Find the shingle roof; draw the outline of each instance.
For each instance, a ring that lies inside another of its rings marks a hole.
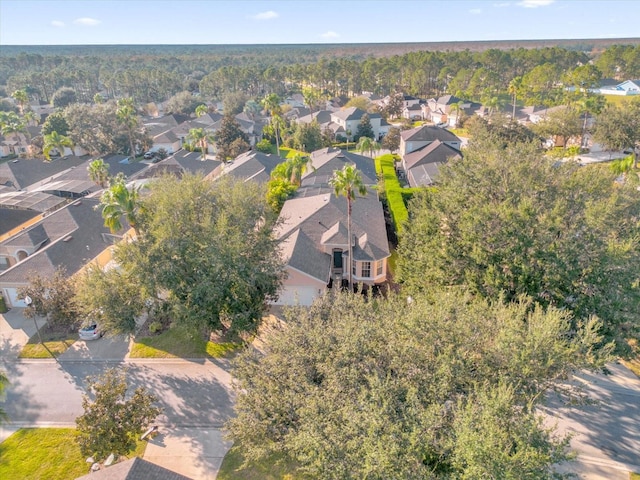
[[[439,162],[434,163],[430,163],[417,166],[409,170],[407,177],[411,187],[428,186],[433,185],[437,180],[439,176],[439,169],[443,164]]]
[[[370,119],[377,118],[381,118],[381,115],[377,113],[368,113],[356,107],[350,107],[345,109],[337,111],[332,113],[331,115],[346,121],[349,120],[360,120],[364,114],[368,115]]]
[[[14,209],[12,208],[4,208],[0,206],[0,236],[5,234],[18,227],[39,214],[39,213],[35,211]]]
[[[280,214],[281,223],[277,229],[276,235],[282,242],[283,254],[289,265],[322,281],[328,281],[331,256],[323,251],[323,246],[330,250],[332,246],[347,248],[347,201],[342,197],[337,197],[332,193],[322,193],[318,195],[298,197],[286,201]],[[379,260],[390,256],[383,209],[375,191],[371,188],[366,196],[358,196],[352,204],[352,234],[356,240],[353,251],[354,259],[362,261]]]
[[[284,161],[278,156],[254,151],[250,151],[242,154],[237,157],[228,165],[224,169],[224,174],[231,175],[244,181],[251,180],[261,183],[265,183],[269,181],[271,173],[276,166]]]
[[[98,471],[77,478],[76,480],[193,480],[190,478],[172,471],[161,466],[135,456],[134,458],[121,462]]]
[[[345,165],[349,164],[354,165],[360,172],[362,180],[365,185],[373,185],[377,183],[377,179],[374,162],[371,158],[361,155],[348,152],[335,148],[328,147],[312,152],[311,157],[311,164],[313,168],[309,169],[303,174],[302,186],[311,185],[326,184],[336,170],[341,170]]]
[[[67,158],[62,157],[54,158],[49,162],[39,159],[20,159],[17,161],[11,161],[0,164],[0,177],[7,178],[16,189],[23,189],[51,177],[56,176],[74,167],[77,167],[86,161],[87,157],[68,156]]]
[[[437,140],[444,142],[460,142],[459,138],[451,132],[443,128],[425,125],[401,132],[401,137],[405,142],[412,141],[412,142],[416,141],[420,142],[422,141],[431,142]]]
[[[63,267],[68,275],[72,275],[112,244],[116,239],[104,225],[101,212],[95,208],[99,205],[99,199],[83,198],[44,218],[34,226],[23,232],[1,243],[0,246],[9,245],[28,245],[34,242],[30,232],[34,229],[44,229],[48,238],[43,248],[4,272],[0,276],[0,283],[20,283],[25,281],[31,271],[36,271],[42,275],[51,274],[59,267]]]
[[[460,152],[454,148],[448,145],[443,143],[439,140],[436,140],[428,145],[404,156],[404,160],[405,168],[409,169],[422,164],[429,163],[444,163],[451,157],[461,157]]]

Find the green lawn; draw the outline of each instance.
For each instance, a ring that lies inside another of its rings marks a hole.
[[[65,352],[78,338],[77,332],[49,332],[46,328],[41,328],[41,333],[43,344],[39,344],[40,340],[37,334],[30,338],[28,342],[23,348],[19,355],[20,358],[54,358]]]
[[[217,477],[218,480],[306,480],[312,478],[305,475],[294,475],[290,472],[294,471],[294,467],[290,464],[278,461],[278,458],[269,458],[259,462],[253,462],[243,468],[244,457],[241,452],[242,448],[234,445],[224,458]]]
[[[72,428],[40,428],[36,429],[20,429],[0,444],[0,479],[5,480],[71,480],[88,473],[90,465],[85,461],[75,440],[76,430]],[[130,456],[142,456],[146,448],[147,442],[138,442],[138,448]]]
[[[630,480],[640,480],[640,473],[630,473]]]
[[[207,341],[196,331],[181,327],[173,327],[158,335],[146,337],[136,338],[129,355],[130,358],[206,358],[208,357],[219,358],[228,356],[241,347],[241,344],[228,342],[218,343]]]
[[[620,105],[624,105],[632,101],[637,97],[632,95],[630,96],[608,95],[604,95],[605,99],[608,104],[612,104],[620,106]]]

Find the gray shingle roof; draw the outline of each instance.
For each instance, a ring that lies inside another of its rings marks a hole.
[[[18,227],[39,214],[39,213],[35,211],[14,209],[12,208],[4,208],[0,205],[0,236],[1,236]]]
[[[401,137],[405,142],[412,141],[422,141],[431,142],[437,140],[444,142],[460,142],[459,138],[451,132],[443,128],[425,125],[401,132]]]
[[[87,157],[68,156],[66,159],[63,157],[53,158],[51,162],[47,162],[41,159],[19,159],[17,162],[11,161],[0,164],[0,177],[8,179],[14,188],[19,189],[23,189],[51,177],[56,176],[74,167],[78,167],[86,161]]]
[[[23,283],[32,271],[36,271],[42,275],[51,274],[59,267],[63,267],[68,275],[73,275],[91,260],[96,257],[117,239],[110,232],[104,225],[101,212],[95,208],[99,203],[99,199],[83,198],[44,218],[34,226],[3,242],[0,246],[7,244],[16,245],[28,245],[33,242],[33,238],[29,236],[32,230],[43,228],[49,240],[38,251],[4,272],[0,276],[0,283]]]
[[[445,163],[450,157],[461,157],[460,152],[439,140],[436,140],[428,145],[410,153],[404,156],[404,160],[405,168],[409,169],[422,164],[431,163]]]
[[[339,118],[346,121],[349,120],[360,120],[364,114],[368,115],[370,119],[377,118],[381,118],[381,115],[377,113],[368,113],[356,107],[350,107],[345,109],[337,111],[332,113],[332,116]]]
[[[261,183],[265,183],[269,181],[271,173],[278,164],[283,162],[283,159],[278,156],[254,151],[250,151],[242,154],[237,157],[228,165],[224,167],[224,173],[245,181],[252,180]]]
[[[325,248],[330,252],[333,247],[348,249],[347,234],[347,203],[345,197],[337,197],[332,193],[322,193],[318,195],[299,197],[288,200],[284,205],[280,215],[282,222],[275,233],[281,241],[283,255],[289,265],[319,280],[328,281],[330,270],[331,254],[323,252]],[[373,189],[369,189],[367,196],[358,196],[352,204],[352,234],[356,241],[353,251],[354,259],[362,261],[371,261],[380,260],[390,255],[382,205]]]
[[[326,184],[336,170],[340,170],[347,164],[355,165],[360,172],[364,185],[375,185],[377,181],[374,162],[371,158],[361,155],[348,152],[335,148],[328,147],[312,152],[311,157],[311,164],[313,168],[306,171],[303,176],[302,186],[311,185]]]

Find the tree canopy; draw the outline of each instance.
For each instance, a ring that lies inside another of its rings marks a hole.
[[[429,297],[419,294],[408,303],[405,298],[392,295],[387,299],[366,298],[356,294],[328,294],[309,309],[296,308],[285,312],[286,327],[277,330],[269,337],[264,355],[248,349],[235,361],[233,372],[237,389],[236,416],[226,427],[250,460],[274,453],[292,459],[314,478],[424,479],[453,478],[553,479],[552,465],[564,458],[564,441],[544,428],[535,414],[535,405],[551,381],[563,377],[573,368],[596,364],[600,359],[591,356],[593,346],[599,342],[596,321],[576,327],[574,336],[565,335],[571,324],[569,312],[551,308],[545,311],[523,296],[510,305],[475,298],[456,289],[433,291]]]
[[[501,149],[482,142],[468,148],[463,159],[449,163],[441,169],[437,193],[427,192],[415,196],[409,207],[410,218],[399,244],[399,278],[410,292],[425,291],[433,285],[466,285],[471,291],[490,298],[503,297],[507,302],[525,293],[541,304],[570,309],[578,319],[596,315],[604,321],[611,335],[618,324],[637,325],[636,315],[640,299],[638,276],[640,270],[638,242],[640,206],[635,189],[615,186],[613,174],[606,168],[581,167],[573,163],[556,164],[544,158],[533,145],[517,144]]]
[[[269,300],[274,298],[279,288],[283,270],[272,231],[276,216],[266,202],[264,188],[226,176],[214,182],[210,182],[197,175],[186,175],[180,180],[173,177],[165,177],[150,184],[150,194],[144,198],[141,227],[144,234],[135,242],[120,245],[116,251],[116,257],[125,275],[149,298],[166,305],[175,321],[213,330],[250,331],[257,327]]]
[[[145,388],[141,387],[136,388],[131,396],[126,394],[129,388],[126,378],[126,372],[114,369],[109,369],[100,377],[87,379],[89,394],[83,395],[82,405],[85,412],[76,419],[78,434],[77,440],[82,454],[86,456],[93,456],[97,459],[104,460],[112,453],[119,455],[126,455],[135,449],[137,438],[162,411],[154,403],[158,400],[154,395],[147,392]]]

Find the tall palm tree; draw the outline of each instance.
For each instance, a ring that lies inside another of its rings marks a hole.
[[[198,146],[201,150],[201,160],[205,161],[209,143],[214,141],[212,134],[208,132],[203,128],[194,128],[189,131],[187,138],[188,142],[193,145]]]
[[[29,103],[29,98],[27,93],[26,90],[19,90],[21,89],[14,91],[11,96],[15,99],[17,103],[20,110],[20,114],[24,114],[25,110],[25,106]]]
[[[460,100],[460,101],[450,105],[450,113],[456,112],[456,120],[455,124],[456,128],[461,126],[461,122],[460,121],[462,117],[464,101]]]
[[[345,196],[347,200],[347,219],[349,260],[347,268],[348,272],[348,284],[350,292],[352,287],[353,243],[351,236],[352,214],[352,203],[355,199],[357,193],[363,196],[366,195],[367,191],[359,172],[354,165],[345,165],[342,170],[335,171],[328,183],[334,188],[335,196]]]
[[[139,225],[139,218],[141,207],[139,191],[140,187],[134,187],[129,189],[126,184],[126,178],[121,173],[119,175],[111,179],[111,183],[108,189],[103,192],[101,196],[102,216],[104,220],[104,225],[109,228],[113,234],[122,228],[122,217],[124,216],[136,235],[140,236]]]
[[[117,101],[116,120],[125,127],[129,139],[130,149],[130,155],[134,160],[136,156],[136,152],[133,139],[135,130],[138,126],[138,119],[132,98],[124,98]]]
[[[517,95],[522,86],[522,77],[518,76],[518,77],[513,78],[510,82],[508,86],[508,92],[512,97],[512,121],[515,122],[515,118]]]
[[[359,141],[357,145],[356,149],[362,154],[368,153],[371,158],[373,158],[374,152],[380,150],[380,144],[376,141],[371,138],[367,137],[360,137]]]
[[[261,103],[264,108],[269,112],[270,117],[270,121],[274,129],[276,140],[277,152],[278,156],[280,154],[279,143],[279,117],[282,112],[281,106],[280,105],[281,101],[278,95],[274,93],[272,93],[265,96]]]
[[[52,150],[56,150],[60,155],[64,155],[64,151],[65,147],[73,148],[73,144],[72,140],[68,137],[63,135],[57,134],[59,133],[53,130],[50,134],[44,135],[43,153],[47,161],[51,161],[50,154]]]
[[[109,176],[109,165],[105,163],[103,159],[96,159],[91,162],[87,168],[89,176],[89,178],[102,188],[106,186]]]

